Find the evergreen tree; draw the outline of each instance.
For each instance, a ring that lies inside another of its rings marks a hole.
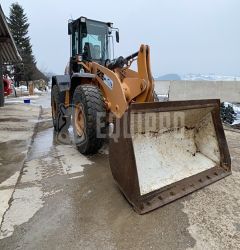
[[[35,58],[33,54],[32,47],[28,34],[28,30],[29,26],[28,19],[25,13],[23,8],[17,3],[13,3],[10,8],[10,14],[8,20],[8,24],[10,28],[12,35],[14,39],[19,52],[23,60],[22,65],[18,64],[14,65],[14,77],[16,82],[23,80],[28,81],[32,80],[36,80],[40,78],[45,76],[37,69],[36,62]]]

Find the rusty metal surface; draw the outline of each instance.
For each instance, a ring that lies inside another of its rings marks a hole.
[[[109,158],[112,174],[117,184],[122,192],[129,202],[139,214],[143,214],[166,204],[195,191],[201,188],[219,180],[231,174],[231,161],[227,143],[220,117],[220,100],[199,100],[155,103],[132,104],[126,114],[128,117],[132,113],[157,112],[176,111],[201,108],[212,108],[211,112],[216,133],[220,154],[220,164],[210,169],[190,177],[186,178],[154,191],[143,195],[140,194],[140,190],[135,155],[134,153],[132,137],[128,138],[124,138],[123,132],[121,133],[118,142],[112,138],[110,140],[110,156]],[[119,122],[121,127],[120,131],[124,130],[124,122],[122,117]],[[128,123],[128,130],[130,131],[129,125]]]

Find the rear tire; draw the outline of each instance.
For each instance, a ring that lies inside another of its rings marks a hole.
[[[56,85],[54,85],[52,89],[51,96],[52,117],[54,128],[56,132],[66,132],[68,129],[71,123],[71,117],[70,113],[67,108],[66,109],[64,104],[65,102],[65,92],[60,92],[58,86]]]
[[[102,94],[99,88],[94,85],[86,84],[77,86],[74,92],[73,99],[72,123],[73,127],[74,137],[77,148],[80,153],[85,154],[93,154],[97,152],[102,146],[104,140],[106,128],[106,109]],[[99,131],[102,134],[99,137]]]

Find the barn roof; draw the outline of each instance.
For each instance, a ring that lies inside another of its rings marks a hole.
[[[8,64],[19,62],[22,60],[12,36],[7,23],[5,16],[1,7],[1,4],[0,6],[0,50],[2,54],[2,57],[3,63],[10,63]]]

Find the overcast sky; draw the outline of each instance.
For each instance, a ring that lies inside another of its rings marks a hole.
[[[211,73],[235,75],[240,75],[240,0],[123,0],[119,1],[109,0],[93,0],[89,1],[73,0],[45,0],[39,1],[23,0],[17,2],[22,5],[29,19],[30,25],[29,31],[34,52],[40,69],[62,74],[69,57],[69,38],[67,34],[67,21],[71,18],[75,19],[82,16],[103,21],[112,21],[120,30],[120,43],[116,48],[117,55],[126,56],[138,50],[141,43],[149,44],[151,48],[151,60],[152,70],[155,77],[169,73],[185,74],[190,73]],[[9,6],[16,1],[8,0],[1,0],[2,8],[7,16],[9,12]]]

